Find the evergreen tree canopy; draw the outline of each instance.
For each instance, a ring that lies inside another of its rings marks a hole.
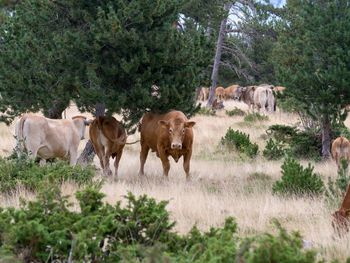
[[[286,94],[296,99],[299,107],[303,108],[307,112],[316,119],[321,121],[323,126],[328,120],[334,120],[341,116],[345,106],[350,103],[350,1],[346,0],[331,0],[327,1],[319,0],[297,0],[293,1],[287,1],[282,29],[280,33],[277,46],[275,50],[275,57],[277,77],[283,85],[287,86]]]
[[[30,111],[46,110],[58,101],[65,104],[74,99],[80,110],[92,112],[96,103],[101,102],[105,104],[109,113],[123,113],[125,123],[132,124],[138,120],[146,109],[159,112],[164,112],[170,109],[179,109],[190,115],[195,109],[195,88],[199,86],[203,76],[201,73],[211,61],[208,52],[209,43],[200,25],[196,30],[178,30],[172,25],[178,18],[182,7],[177,0],[165,0],[159,1],[147,0],[85,1],[81,0],[69,1],[24,0],[15,6],[13,14],[8,16],[0,29],[1,42],[0,51],[0,111],[4,113],[1,120],[10,121],[21,112]],[[152,94],[152,84],[159,87],[158,95]]]

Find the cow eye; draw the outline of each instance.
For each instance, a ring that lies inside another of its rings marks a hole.
[[[182,131],[183,135],[185,133],[185,129],[183,129]]]

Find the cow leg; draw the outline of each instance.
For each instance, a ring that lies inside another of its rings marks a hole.
[[[77,151],[75,150],[70,150],[69,154],[70,158],[70,165],[75,166],[77,161]]]
[[[140,161],[140,165],[139,176],[143,176],[144,174],[144,167],[148,154],[150,148],[146,145],[141,143]]]
[[[115,178],[117,178],[118,174],[118,170],[119,164],[122,154],[123,150],[119,150],[121,151],[118,151],[117,155],[116,155],[114,164],[115,170]]]
[[[108,176],[112,176],[112,172],[109,166],[109,162],[111,154],[112,154],[109,148],[107,148],[104,156],[104,173]]]
[[[159,153],[160,158],[162,162],[163,170],[163,174],[167,179],[168,175],[170,168],[170,164],[169,160],[164,151],[163,151]]]
[[[186,179],[189,180],[190,178],[190,163],[192,152],[193,151],[190,151],[185,154],[184,155],[183,167],[186,174]]]

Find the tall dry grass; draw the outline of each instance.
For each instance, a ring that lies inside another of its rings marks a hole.
[[[252,141],[257,142],[261,151],[265,144],[265,131],[268,126],[274,124],[297,124],[298,120],[296,115],[278,112],[269,116],[269,121],[248,124],[243,121],[243,117],[228,117],[223,110],[215,116],[196,116],[192,119],[197,122],[194,128],[194,151],[191,167],[192,181],[186,182],[181,159],[178,164],[171,160],[171,168],[168,181],[162,178],[161,162],[153,153],[149,155],[145,168],[146,176],[142,178],[138,177],[139,159],[139,144],[127,146],[121,159],[118,182],[107,178],[102,190],[106,195],[105,201],[111,203],[121,200],[123,195],[130,191],[137,195],[146,194],[160,200],[169,200],[168,209],[176,223],[176,230],[182,233],[187,232],[195,223],[201,230],[206,230],[212,226],[220,226],[229,215],[237,218],[240,234],[247,235],[275,230],[271,222],[273,218],[277,218],[288,230],[297,230],[316,248],[320,251],[320,255],[330,260],[336,258],[343,261],[350,256],[350,234],[340,240],[334,237],[331,225],[331,213],[335,208],[329,207],[323,198],[282,198],[271,194],[271,187],[274,181],[280,178],[280,168],[282,161],[267,161],[260,156],[253,160],[242,159],[237,155],[223,151],[219,145],[220,138],[224,135],[228,127],[241,130],[249,134]],[[0,153],[4,155],[11,151],[14,143],[10,128],[0,125]],[[19,206],[19,197],[34,198],[32,194],[20,189],[12,197],[6,196],[0,196],[0,202],[2,206]],[[330,161],[325,163],[315,163],[315,170],[322,175],[323,179],[336,176],[336,165]],[[77,190],[74,185],[66,184],[61,187],[65,194],[72,194]],[[245,104],[234,102],[228,102],[225,106],[229,109],[235,107],[248,110]],[[77,109],[73,107],[66,112],[68,117],[78,114]],[[138,138],[138,134],[129,137],[127,141],[132,141]],[[99,168],[99,163],[96,157],[94,163]],[[80,144],[80,150],[85,145],[85,141]],[[346,125],[350,123],[348,119]]]

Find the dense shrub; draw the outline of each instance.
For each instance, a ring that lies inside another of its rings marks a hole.
[[[269,119],[268,116],[264,115],[261,115],[261,114],[257,112],[252,112],[254,113],[250,113],[245,116],[244,119],[245,122],[250,122],[263,121],[267,121]]]
[[[174,222],[169,219],[169,214],[165,208],[167,202],[157,202],[153,199],[145,196],[137,197],[131,194],[126,195],[126,205],[122,207],[120,201],[114,206],[102,203],[103,194],[98,191],[99,187],[90,186],[77,194],[80,209],[72,211],[67,197],[62,196],[58,187],[48,184],[39,190],[37,201],[24,202],[19,209],[8,208],[0,210],[0,254],[9,257],[13,256],[13,263],[17,258],[27,262],[51,262],[55,261],[68,262],[143,262],[230,262],[235,259],[240,262],[316,262],[315,251],[311,250],[305,252],[302,248],[302,238],[297,234],[289,234],[279,226],[280,235],[276,236],[265,234],[243,239],[237,235],[237,225],[233,218],[228,218],[222,228],[211,228],[207,233],[201,233],[195,226],[188,234],[181,236],[173,231]]]
[[[24,154],[21,158],[8,159],[0,158],[0,191],[9,193],[10,191],[15,189],[19,184],[30,190],[35,190],[37,187],[44,179],[49,178],[60,183],[64,181],[72,181],[80,185],[82,185],[91,182],[94,175],[94,171],[92,167],[83,168],[79,166],[75,166],[73,167],[62,161],[51,163],[41,166],[34,162],[34,160],[27,158]]]
[[[281,125],[275,124],[277,125],[271,125],[266,131],[266,133],[277,141],[280,142],[285,143],[289,143],[293,137],[297,134],[298,131],[296,127],[293,127],[285,125]]]
[[[244,111],[236,107],[232,110],[226,110],[226,114],[229,116],[244,116],[247,114]]]
[[[290,194],[295,195],[317,195],[323,193],[324,189],[324,185],[322,180],[319,175],[313,172],[314,166],[313,168],[309,162],[308,167],[305,168],[299,163],[294,159],[288,157],[284,162],[281,168],[282,170],[282,175],[281,180],[275,182],[273,186],[273,193],[277,194],[288,195]]]
[[[229,149],[233,149],[237,150],[242,153],[246,154],[247,156],[252,157],[256,156],[258,152],[258,146],[256,143],[252,143],[250,140],[249,135],[246,134],[237,130],[233,130],[232,128],[229,128],[226,133],[224,137],[221,140],[221,144],[225,146]]]
[[[285,151],[284,146],[281,142],[275,141],[274,140],[270,138],[267,143],[263,152],[263,156],[269,160],[276,160],[280,159],[285,155]]]

